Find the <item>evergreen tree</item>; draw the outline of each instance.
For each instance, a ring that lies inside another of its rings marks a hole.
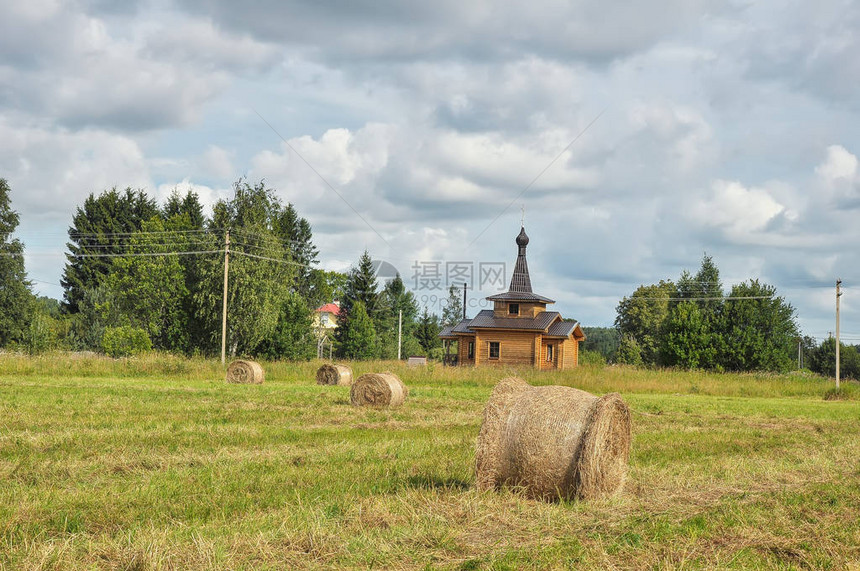
[[[24,244],[19,240],[11,237],[19,223],[19,214],[11,208],[10,187],[5,179],[0,179],[0,309],[0,347],[24,341],[28,329],[34,301],[30,283],[27,279],[24,264]]]
[[[353,308],[358,303],[362,304],[363,310],[370,320],[371,326],[374,330],[373,338],[376,343],[375,319],[379,318],[379,294],[377,290],[377,281],[373,270],[372,261],[367,251],[364,251],[359,260],[358,264],[349,271],[344,288],[344,293],[340,306],[340,313],[338,319],[338,326],[334,334],[339,351],[343,356],[347,356],[345,352],[345,344],[353,326]],[[380,348],[375,345],[375,352]]]
[[[343,333],[339,342],[340,351],[343,357],[350,359],[371,359],[375,357],[377,352],[376,337],[373,324],[365,309],[364,303],[357,299],[352,307],[348,326],[343,328]],[[340,325],[338,331],[342,330]]]
[[[161,213],[166,221],[178,217],[187,216],[187,222],[183,225],[187,229],[203,229],[205,221],[205,216],[203,212],[203,207],[199,200],[198,196],[194,191],[189,190],[184,197],[180,195],[178,190],[174,189],[168,199]]]
[[[429,355],[432,350],[441,346],[441,341],[438,336],[441,330],[440,321],[437,315],[429,313],[426,307],[425,307],[417,324],[415,332],[415,337],[422,349],[425,355]]]
[[[272,223],[272,229],[275,235],[285,243],[293,261],[299,264],[297,270],[296,289],[303,298],[307,300],[310,308],[316,307],[318,303],[323,303],[331,300],[323,300],[316,297],[314,288],[316,284],[314,272],[320,271],[313,268],[318,262],[318,250],[312,241],[312,230],[308,221],[300,216],[292,204],[288,204],[275,213]]]
[[[85,291],[97,288],[112,268],[111,258],[104,255],[125,253],[125,246],[130,235],[141,230],[143,222],[159,214],[156,203],[141,190],[133,191],[130,187],[121,192],[114,188],[96,197],[91,193],[82,206],[77,209],[68,232],[70,241],[67,245],[69,251],[61,283],[64,288],[64,308],[71,313],[77,313]],[[103,257],[79,257],[86,254],[98,254]]]
[[[401,355],[404,359],[407,355],[405,347],[415,347],[414,336],[419,309],[413,293],[407,290],[399,274],[385,285],[379,297],[379,307],[375,327],[380,347],[379,357],[385,359],[397,358],[397,341],[398,323],[402,311],[401,334]]]

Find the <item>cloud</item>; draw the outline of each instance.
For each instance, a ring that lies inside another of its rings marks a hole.
[[[740,182],[717,180],[711,186],[711,197],[694,205],[693,214],[701,224],[721,229],[730,240],[744,243],[756,240],[774,219],[785,211],[785,207],[775,200],[767,190],[762,188],[746,188]]]
[[[145,154],[136,141],[126,136],[99,131],[70,132],[66,130],[23,126],[0,119],[0,168],[15,192],[14,207],[35,216],[70,220],[75,208],[91,193],[98,193],[112,187],[152,188]]]
[[[325,60],[356,63],[443,60],[475,60],[504,59],[529,54],[551,59],[579,58],[594,61],[607,61],[649,47],[666,36],[696,25],[705,13],[726,11],[728,3],[716,1],[663,0],[657,4],[626,3],[620,4],[583,0],[567,4],[541,0],[524,4],[507,4],[503,7],[488,1],[462,2],[447,0],[431,3],[362,1],[336,5],[306,1],[270,2],[262,1],[240,6],[227,1],[208,2],[185,0],[180,3],[191,13],[211,15],[221,26],[304,50],[308,54]]]
[[[744,37],[729,49],[739,49],[748,66],[747,73],[750,78],[778,81],[819,98],[855,107],[860,88],[860,61],[856,56],[860,48],[860,7],[854,3],[830,0],[813,4],[800,2],[781,5],[779,10],[773,10],[769,3],[750,4],[744,22],[738,22],[744,29]]]
[[[816,167],[815,172],[821,176],[828,183],[833,184],[840,181],[851,182],[857,177],[858,161],[857,157],[849,152],[840,145],[832,145],[827,148],[827,157],[825,162]]]
[[[128,132],[186,126],[200,119],[203,106],[217,96],[234,74],[242,75],[261,71],[277,63],[278,55],[274,47],[243,37],[221,33],[206,21],[168,23],[163,14],[139,13],[134,20],[123,14],[106,18],[77,10],[74,4],[53,5],[43,12],[20,10],[6,3],[0,10],[0,52],[3,56],[0,66],[0,103],[22,116],[50,117],[53,122],[74,129],[96,127]]]
[[[822,197],[831,201],[835,208],[856,211],[860,206],[860,173],[858,173],[858,160],[856,156],[840,145],[832,145],[827,148],[827,154],[825,160],[814,169],[818,177]]]

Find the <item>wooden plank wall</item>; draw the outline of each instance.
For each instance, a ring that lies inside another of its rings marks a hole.
[[[519,313],[517,317],[524,318],[534,318],[540,313],[546,311],[546,307],[545,304],[539,303],[519,303]],[[508,314],[508,303],[516,303],[518,302],[496,301],[494,303],[494,317],[499,318],[515,317]]]
[[[485,331],[477,334],[476,351],[477,364],[502,364],[534,366],[535,348],[535,339],[540,334],[529,332],[503,331]],[[491,341],[500,343],[500,359],[489,360],[489,345]]]
[[[459,346],[458,351],[458,363],[462,365],[474,365],[474,360],[468,358],[468,347],[469,343],[474,341],[474,337],[468,336],[459,336],[458,343]]]

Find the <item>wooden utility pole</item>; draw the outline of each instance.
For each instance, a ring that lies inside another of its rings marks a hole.
[[[222,365],[226,363],[226,341],[227,319],[228,279],[229,257],[229,249],[230,241],[229,228],[226,232],[225,247],[224,275],[223,294],[222,321],[221,359]]]
[[[467,296],[467,285],[464,281],[463,288],[463,320],[467,319],[466,318]]]
[[[397,341],[398,345],[397,352],[397,356],[398,362],[401,358],[401,350],[402,344],[401,340],[402,332],[402,310],[399,311],[398,330],[398,336]]]
[[[835,358],[836,364],[835,363],[836,389],[840,389],[840,298],[842,294],[841,289],[841,279],[836,279],[836,336]]]

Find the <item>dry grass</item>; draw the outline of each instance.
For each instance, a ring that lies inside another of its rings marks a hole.
[[[315,385],[312,376],[319,364],[266,363],[265,385],[225,385],[220,362],[155,359],[116,361],[89,357],[91,370],[65,357],[42,360],[3,355],[0,359],[0,569],[321,569],[325,568],[450,569],[714,569],[851,569],[860,566],[860,441],[856,437],[860,406],[856,400],[823,401],[829,382],[804,376],[710,375],[608,368],[543,375],[520,372],[532,384],[567,384],[595,393],[620,392],[634,414],[629,480],[617,497],[599,501],[544,503],[508,491],[479,493],[474,486],[474,449],[482,412],[494,383],[508,371],[412,369],[393,363],[351,363],[357,373],[391,369],[410,386],[410,399],[397,409],[356,408],[349,405],[349,387]]]

